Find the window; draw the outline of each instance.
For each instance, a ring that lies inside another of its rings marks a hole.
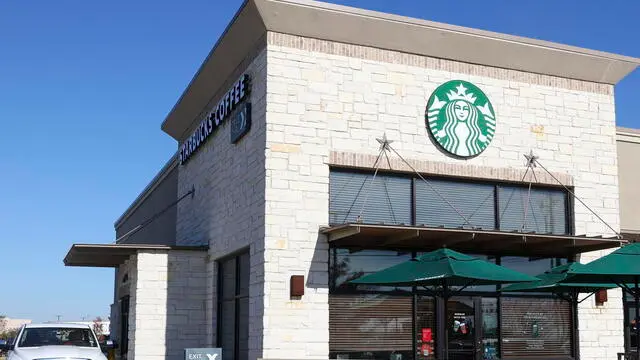
[[[448,228],[469,227],[493,230],[517,231],[558,234],[569,234],[572,230],[568,195],[564,189],[549,187],[530,187],[526,184],[514,185],[496,182],[475,181],[428,177],[426,182],[419,178],[401,174],[377,173],[374,181],[372,173],[332,169],[330,175],[330,224],[339,224],[359,222],[369,224],[442,226]]]
[[[427,183],[421,180],[416,180],[415,184],[416,194],[416,224],[420,225],[453,227],[470,226],[486,229],[495,229],[495,186],[490,184],[458,182],[433,179]],[[469,224],[465,222],[464,218],[468,220]]]
[[[560,234],[568,233],[566,216],[567,212],[566,204],[567,198],[565,191],[558,189],[540,189],[532,188],[530,192],[527,187],[504,186],[500,185],[498,189],[500,228],[502,230],[515,230],[529,232]]]
[[[357,222],[360,215],[363,223],[378,224],[411,224],[411,179],[406,177],[394,176],[378,173],[373,180],[373,174],[336,171],[331,171],[330,176],[330,223],[339,223]]]
[[[130,296],[124,296],[120,301],[120,347],[120,354],[122,359],[126,360],[128,352],[129,328]]]
[[[624,306],[625,312],[624,323],[625,347],[627,351],[631,351],[635,352],[637,348],[638,340],[637,336],[638,328],[636,319],[635,306],[635,302],[634,297],[624,291]]]
[[[552,298],[526,298],[506,297],[501,300],[501,315],[502,353],[504,359],[521,359],[525,357],[552,358],[565,358],[570,359],[572,354],[572,329],[570,303],[566,301]]]
[[[54,346],[96,347],[98,346],[97,341],[92,332],[89,328],[82,328],[48,327],[38,328],[28,327],[24,329],[18,342],[18,347],[23,348],[31,347]]]
[[[330,250],[329,339],[330,358],[349,359],[412,359],[412,330],[411,325],[415,310],[415,351],[418,360],[432,360],[437,352],[444,348],[445,335],[444,327],[437,322],[444,321],[442,298],[433,298],[428,292],[418,288],[415,296],[406,288],[360,285],[351,285],[349,281],[411,259],[411,252],[333,248]],[[499,293],[497,286],[470,286],[450,300],[448,310],[453,317],[449,323],[467,323],[473,331],[467,333],[465,328],[452,329],[461,333],[449,333],[450,350],[459,344],[482,347],[478,350],[488,358],[518,359],[528,356],[538,358],[569,359],[572,355],[573,328],[570,303],[545,293]],[[475,256],[527,274],[535,275],[568,262],[565,258],[538,258],[476,255]],[[469,342],[473,334],[474,341]],[[416,300],[414,309],[413,296]]]
[[[248,360],[248,340],[249,330],[248,326],[249,316],[249,289],[250,259],[248,253],[244,253],[218,262],[218,285],[217,342],[219,347],[223,348],[223,360]]]
[[[402,359],[411,358],[412,336],[412,297],[386,294],[361,294],[359,295],[335,295],[329,297],[330,358],[367,359],[395,359],[390,354],[401,354]]]
[[[346,249],[335,249],[332,253],[332,258],[330,261],[331,283],[333,288],[342,290],[353,289],[357,289],[363,291],[403,291],[410,292],[411,288],[402,287],[369,285],[362,284],[356,286],[348,282],[363,276],[400,263],[407,261],[411,259],[411,253],[405,252],[374,250],[367,250],[353,251]]]

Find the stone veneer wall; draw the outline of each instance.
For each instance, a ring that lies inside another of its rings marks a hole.
[[[135,256],[132,256],[127,260],[114,271],[114,297],[112,305],[111,303],[110,322],[110,330],[111,338],[121,345],[122,341],[120,334],[121,320],[120,317],[120,299],[124,296],[131,295],[131,288],[135,289],[135,285],[132,285],[135,274],[135,267],[137,262]],[[116,358],[120,359],[120,350],[116,349]],[[123,282],[125,274],[129,280],[127,282]]]
[[[128,358],[139,360],[179,360],[184,358],[184,347],[206,347],[206,320],[205,316],[206,298],[206,251],[140,251],[137,256],[135,276],[131,284],[133,291],[131,295],[129,342]]]
[[[183,194],[195,186],[195,195],[192,199],[188,198],[178,204],[177,227],[177,245],[209,244],[210,248],[207,264],[207,309],[206,314],[207,344],[213,346],[216,341],[216,294],[216,260],[242,249],[250,248],[251,272],[249,322],[249,358],[254,359],[262,356],[263,302],[264,283],[263,270],[264,263],[265,205],[264,195],[265,183],[265,139],[266,127],[265,120],[266,98],[266,46],[263,38],[256,48],[255,53],[249,54],[227,81],[229,85],[245,72],[251,76],[251,92],[248,100],[251,104],[252,122],[250,131],[236,144],[231,143],[228,123],[219,128],[184,165],[179,165],[178,194]],[[212,96],[211,101],[202,111],[201,117],[218,102],[220,97],[229,89],[225,86]]]
[[[612,86],[494,68],[274,33],[267,35],[267,78],[266,191],[264,358],[326,358],[328,354],[328,243],[318,233],[318,227],[328,223],[328,182],[330,155],[332,151],[377,156],[379,145],[376,140],[385,132],[395,148],[410,161],[428,160],[457,166],[461,176],[474,176],[478,167],[524,169],[524,155],[533,150],[545,168],[573,179],[576,194],[618,231],[619,225],[618,186],[615,139],[615,112]],[[427,137],[424,116],[426,102],[432,91],[443,82],[455,79],[470,81],[479,86],[489,97],[496,111],[498,127],[491,145],[478,157],[468,160],[455,160],[441,153]],[[580,344],[582,359],[614,359],[623,346],[623,330],[621,295],[620,290],[610,290],[607,304],[597,308],[589,300],[580,306]],[[577,234],[612,234],[583,205],[575,203],[575,228]],[[289,275],[305,273],[307,282],[305,296],[300,300],[290,300],[287,294]],[[580,261],[585,262],[607,253],[602,251],[582,255]]]

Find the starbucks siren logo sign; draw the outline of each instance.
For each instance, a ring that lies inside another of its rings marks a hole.
[[[490,143],[495,133],[496,123],[494,110],[487,96],[476,86],[466,81],[456,80],[447,82],[439,86],[432,94],[428,101],[426,115],[427,127],[434,139],[443,149],[452,154],[464,158],[472,157],[481,153]]]

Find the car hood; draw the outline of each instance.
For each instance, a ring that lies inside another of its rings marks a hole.
[[[105,358],[99,347],[91,348],[87,347],[65,346],[41,346],[43,347],[23,348],[16,348],[13,353],[18,356],[22,360],[45,359],[59,358],[72,359],[81,359],[104,360]]]

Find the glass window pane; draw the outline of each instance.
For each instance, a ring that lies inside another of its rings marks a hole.
[[[435,302],[433,297],[427,296],[418,296],[417,301],[417,317],[416,321],[417,347],[416,352],[418,360],[430,360],[435,359],[436,345],[436,325]]]
[[[330,224],[340,224],[358,221],[358,217],[362,214],[361,222],[368,224],[411,224],[411,178],[387,175],[378,173],[373,181],[373,174],[358,173],[338,171],[331,171],[330,176]]]
[[[330,261],[331,265],[330,270],[335,283],[335,289],[357,288],[356,286],[348,283],[365,275],[373,273],[398,264],[411,259],[411,253],[402,253],[394,251],[369,250],[357,251],[351,251],[348,249],[331,249],[335,254],[335,259],[332,255]],[[370,285],[358,285],[357,289],[363,290],[380,291],[388,291],[396,289],[396,287],[385,287]],[[408,292],[411,288],[402,288]]]
[[[239,344],[238,348],[239,352],[238,356],[238,360],[248,360],[248,354],[249,346],[248,342],[249,332],[249,298],[245,297],[238,300],[238,344]]]
[[[412,297],[383,294],[370,294],[364,295],[348,294],[331,294],[329,298],[329,347],[331,359],[397,359],[406,360],[411,359],[412,347],[412,314],[411,309]]]
[[[545,272],[554,267],[566,264],[568,260],[561,258],[539,258],[517,257],[506,256],[501,258],[500,265],[519,272],[534,276]]]
[[[530,193],[528,187],[500,186],[498,192],[500,224],[500,229],[509,231],[514,230],[528,232],[562,234],[566,234],[568,230],[566,212],[566,195],[564,191],[559,189],[531,189]]]
[[[447,340],[449,352],[456,355],[449,357],[454,359],[458,358],[467,360],[469,355],[473,354],[473,350],[476,346],[475,336],[477,331],[476,322],[476,313],[475,302],[472,297],[460,296],[454,296],[447,301],[447,306],[445,316],[446,331],[448,335]]]
[[[486,229],[495,229],[495,186],[488,184],[456,182],[443,180],[427,179],[428,183],[422,180],[416,180],[415,184],[416,200],[416,225],[454,227],[470,227]],[[464,219],[459,212],[468,220],[470,224],[466,223]]]
[[[498,308],[498,301],[494,298],[481,298],[482,314],[482,345],[483,359],[496,359],[500,353],[499,348],[500,344],[499,343]]]
[[[232,258],[221,263],[220,268],[222,272],[221,274],[222,278],[222,300],[228,300],[235,298],[236,287],[235,266],[235,258]]]
[[[250,268],[250,257],[248,253],[244,253],[238,257],[238,263],[239,263],[238,267],[239,275],[238,273],[239,281],[239,288],[237,294],[241,296],[249,296]]]
[[[570,305],[568,301],[548,298],[519,298],[503,297],[501,301],[501,320],[502,350],[504,359],[541,358],[549,357],[562,358],[570,358],[572,350],[572,329]]]
[[[626,301],[632,302],[636,301],[634,299],[634,296],[626,291],[623,291],[624,296]]]
[[[539,258],[517,257],[500,257],[500,265],[519,272],[534,276],[545,272],[554,267],[566,264],[568,259],[558,258]],[[539,293],[526,292],[522,292],[522,294],[548,294],[543,292]],[[517,294],[520,292],[509,292],[509,294]]]
[[[222,304],[221,314],[219,314],[221,318],[221,325],[219,328],[221,333],[219,337],[221,341],[220,347],[222,347],[223,360],[235,360],[235,300],[230,301],[224,301]]]

